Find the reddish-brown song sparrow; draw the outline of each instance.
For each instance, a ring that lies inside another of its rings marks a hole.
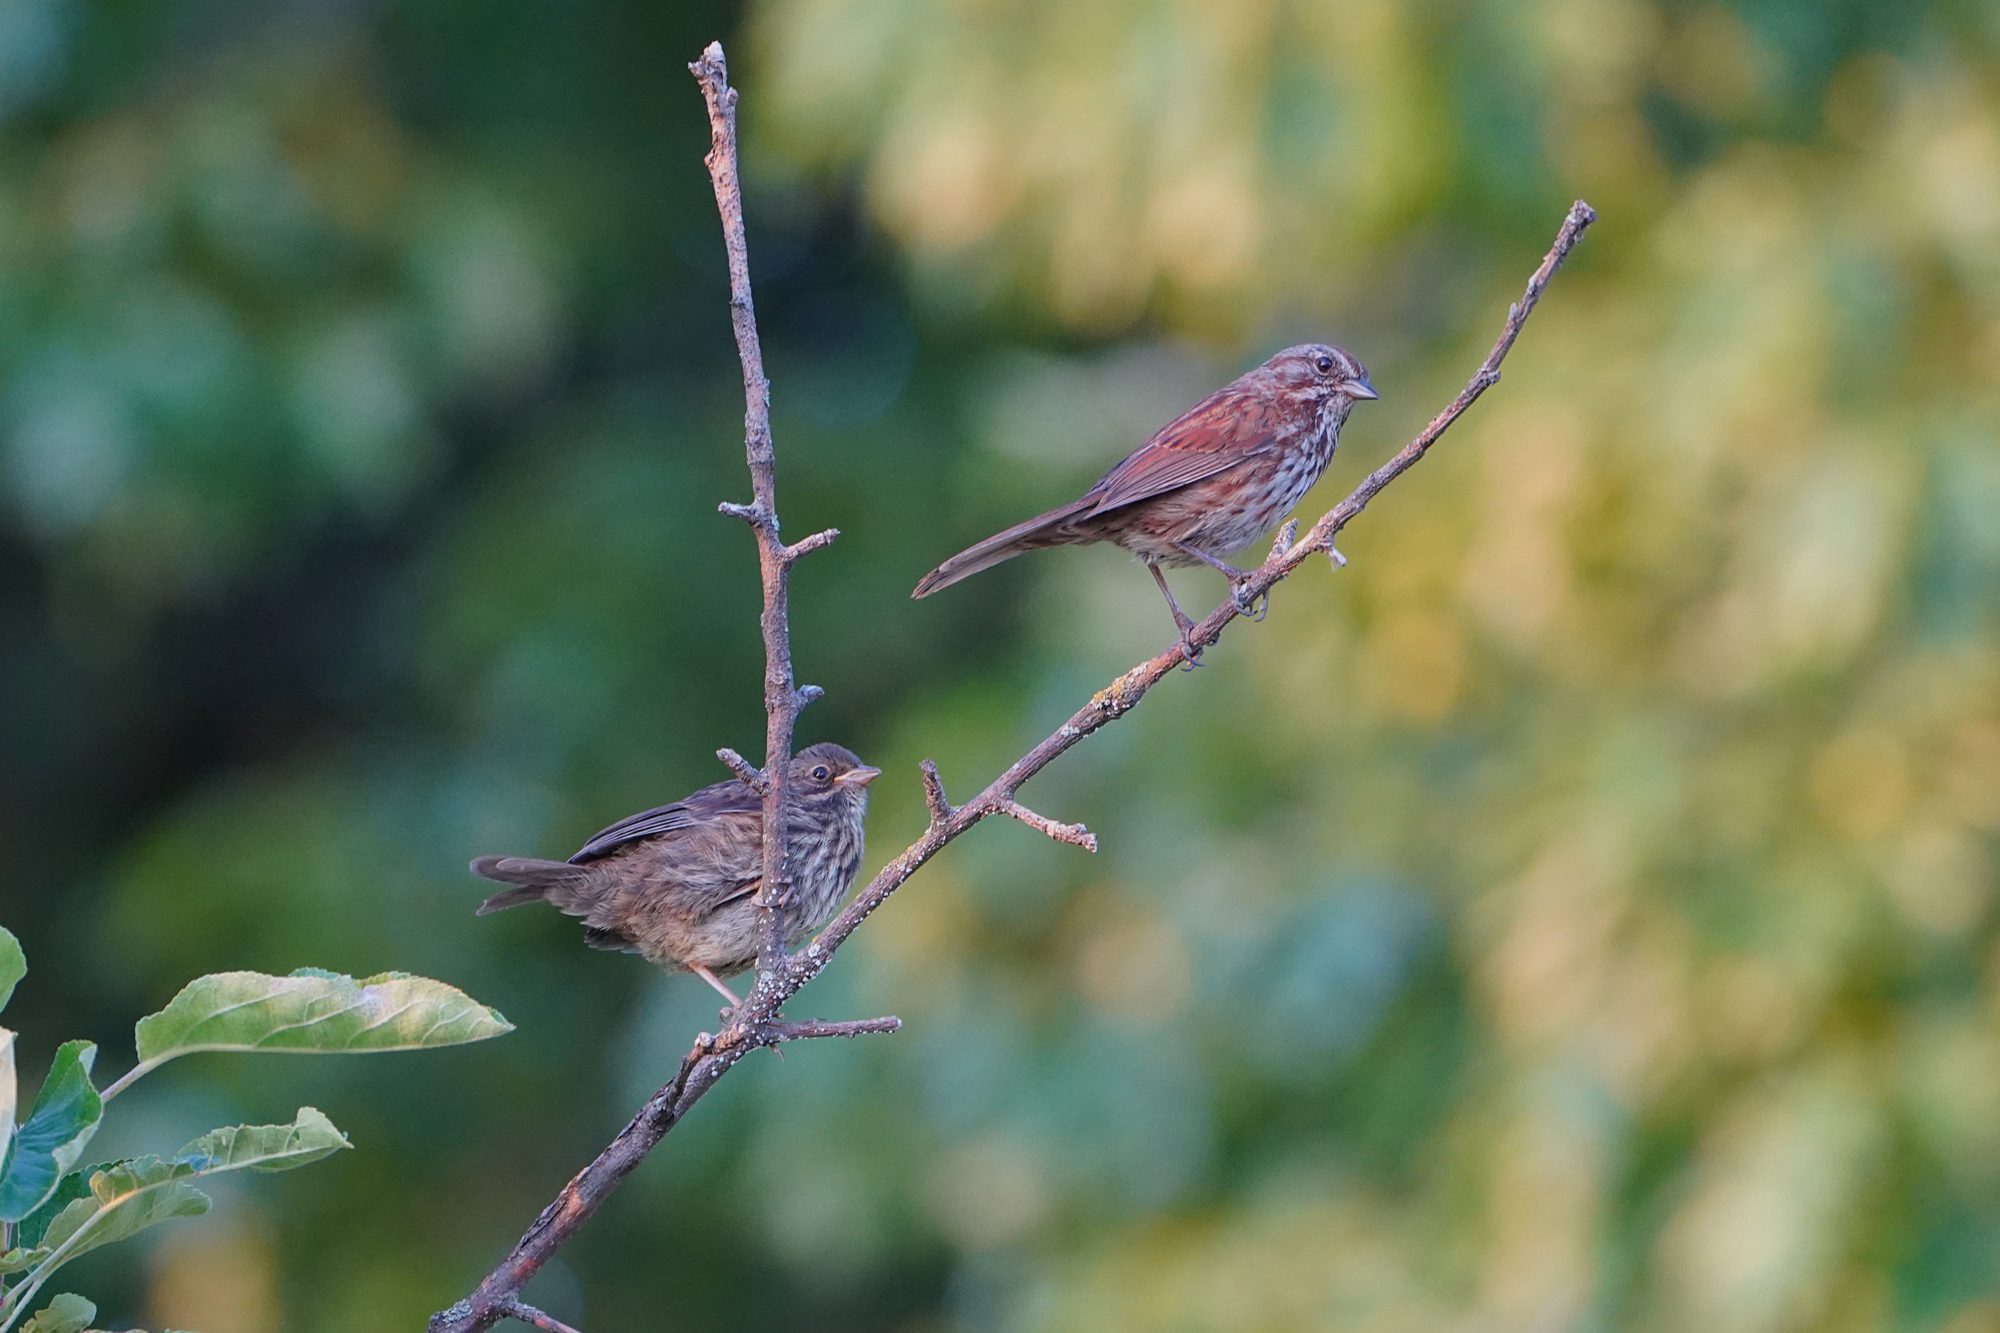
[[[762,879],[762,803],[747,783],[733,779],[698,790],[680,801],[635,814],[599,832],[565,862],[502,856],[482,856],[469,864],[475,875],[513,886],[484,900],[479,915],[541,900],[582,919],[590,947],[639,954],[659,967],[696,973],[736,1004],[739,999],[721,980],[755,964],[759,937],[752,898]],[[788,819],[793,900],[787,923],[786,947],[795,947],[834,914],[854,882],[861,861],[867,786],[881,773],[841,746],[822,742],[798,752],[787,769],[794,802]]]
[[[919,599],[1022,552],[1054,546],[1109,541],[1135,554],[1148,568],[1165,596],[1191,659],[1193,623],[1175,600],[1160,566],[1208,564],[1227,576],[1237,594],[1248,575],[1221,558],[1245,547],[1276,525],[1323,474],[1335,450],[1338,433],[1356,400],[1377,398],[1364,367],[1346,351],[1325,344],[1306,344],[1286,349],[1184,412],[1107,473],[1078,500],[1003,531],[948,559],[919,582],[912,595]]]

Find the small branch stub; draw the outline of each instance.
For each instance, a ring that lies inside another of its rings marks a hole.
[[[504,1311],[506,1315],[545,1333],[579,1333],[579,1331],[543,1311],[518,1300],[507,1301]]]
[[[850,1039],[866,1035],[892,1034],[900,1030],[903,1025],[899,1016],[885,1016],[871,1019],[838,1021],[817,1020],[775,1020],[763,1025],[762,1032],[773,1045],[792,1040],[839,1038]]]
[[[1082,825],[1062,823],[1050,819],[1012,799],[1007,799],[999,804],[998,811],[1040,832],[1054,840],[1076,846],[1094,854],[1098,849],[1098,841],[1095,835]]]
[[[784,558],[787,564],[795,563],[804,556],[825,548],[840,536],[839,529],[827,529],[808,536],[784,548]]]
[[[731,748],[723,747],[716,752],[718,759],[737,777],[747,785],[760,794],[769,787],[764,773]]]
[[[927,758],[920,763],[926,801],[932,827],[940,826],[956,812],[947,797],[935,762]]]

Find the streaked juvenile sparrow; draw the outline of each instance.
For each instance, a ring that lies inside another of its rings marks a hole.
[[[741,1002],[721,978],[745,971],[756,962],[758,935],[753,899],[762,875],[762,802],[750,785],[732,778],[699,790],[679,801],[633,815],[600,831],[565,862],[506,856],[482,856],[469,864],[473,874],[513,886],[484,900],[478,915],[542,900],[583,921],[590,947],[638,954],[666,970],[695,972],[735,1004]],[[792,802],[789,827],[792,900],[785,945],[794,948],[832,917],[853,885],[861,862],[868,785],[881,774],[842,746],[822,742],[796,753],[788,770]]]

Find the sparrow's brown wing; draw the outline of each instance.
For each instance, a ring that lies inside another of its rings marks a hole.
[[[572,864],[579,864],[602,857],[611,851],[633,842],[695,827],[722,816],[761,810],[761,798],[742,782],[732,780],[701,789],[681,801],[633,814],[599,831],[567,860]]]
[[[1270,452],[1275,447],[1274,434],[1260,414],[1246,412],[1242,396],[1232,384],[1203,400],[1163,428],[1110,471],[1084,495],[1093,504],[1087,514],[1093,516],[1149,499],[1223,473]]]
[[[1023,552],[1078,539],[1074,531],[1090,518],[1185,487],[1265,456],[1275,449],[1276,430],[1270,411],[1257,408],[1258,396],[1245,387],[1247,376],[1209,396],[1163,428],[1092,486],[1080,499],[1011,527],[953,556],[918,582],[912,595],[920,599]]]

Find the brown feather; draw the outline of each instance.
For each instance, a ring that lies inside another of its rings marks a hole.
[[[919,581],[912,593],[913,598],[922,598],[1013,557],[1028,551],[1065,543],[1060,538],[1046,541],[1037,539],[1058,530],[1090,509],[1095,502],[1088,496],[1011,527],[949,558]]]

